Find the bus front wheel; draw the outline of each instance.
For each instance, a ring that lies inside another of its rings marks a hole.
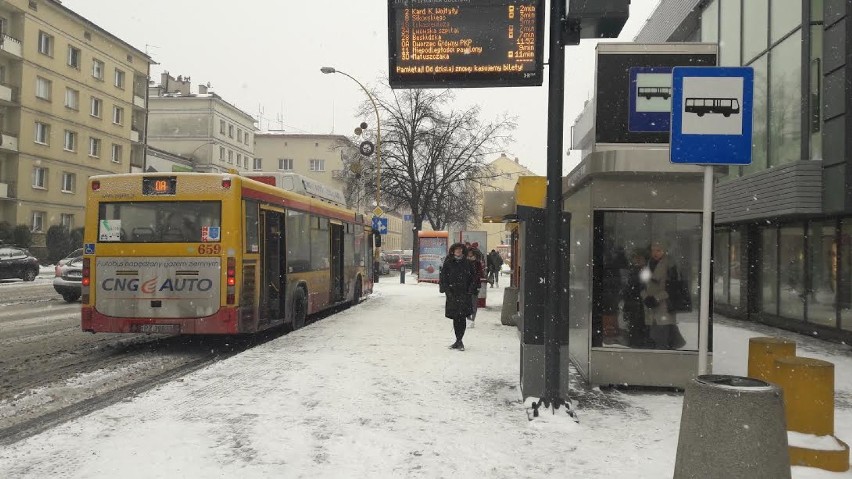
[[[302,328],[305,324],[307,313],[307,295],[303,287],[298,287],[294,293],[293,300],[293,313],[292,328],[294,331]]]

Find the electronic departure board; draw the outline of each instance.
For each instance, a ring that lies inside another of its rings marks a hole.
[[[439,88],[525,86],[541,86],[543,75],[544,0],[389,0],[389,82],[392,88]]]

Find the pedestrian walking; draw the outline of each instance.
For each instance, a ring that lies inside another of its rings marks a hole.
[[[464,351],[464,345],[462,341],[466,328],[466,320],[471,314],[471,303],[470,296],[478,285],[475,281],[475,272],[472,263],[466,259],[467,255],[467,248],[461,242],[452,245],[441,269],[439,277],[439,290],[446,295],[445,316],[453,320],[453,324],[456,340],[449,348]]]
[[[488,279],[492,287],[499,287],[499,278],[500,270],[504,262],[503,258],[496,250],[492,249],[488,256],[487,263],[488,261]]]
[[[647,258],[644,250],[638,248],[633,251],[632,258],[628,271],[626,283],[623,292],[623,316],[628,329],[628,346],[635,348],[642,348],[646,346],[647,338],[642,293],[646,285],[641,281],[641,274],[647,265]]]
[[[470,322],[469,327],[473,328],[475,325],[475,321],[478,309],[478,299],[480,287],[485,276],[484,265],[484,257],[481,251],[475,248],[473,248],[467,251],[467,257],[474,270],[474,283],[475,287],[471,295],[471,313],[468,318]]]

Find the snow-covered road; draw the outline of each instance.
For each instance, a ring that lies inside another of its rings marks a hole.
[[[142,394],[0,450],[0,477],[148,478],[155,477],[488,477],[591,477],[648,478],[672,477],[683,395],[671,392],[582,392],[579,405],[580,425],[562,414],[529,421],[518,391],[518,343],[516,329],[499,325],[500,292],[489,290],[489,309],[480,311],[476,327],[465,336],[465,353],[446,349],[453,339],[451,323],[443,317],[443,297],[434,285],[400,284],[386,280],[367,302]],[[715,331],[715,372],[743,374],[747,336],[761,333],[720,324]],[[852,419],[849,408],[838,409],[837,428],[839,437],[852,440]],[[795,479],[846,477],[841,475],[795,468]],[[848,355],[834,358],[839,371],[848,371],[852,363]],[[838,375],[838,393],[849,394],[852,384]]]

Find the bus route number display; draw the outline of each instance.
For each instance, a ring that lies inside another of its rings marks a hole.
[[[536,86],[542,85],[543,74],[544,0],[389,0],[389,82],[392,88],[438,88]]]

